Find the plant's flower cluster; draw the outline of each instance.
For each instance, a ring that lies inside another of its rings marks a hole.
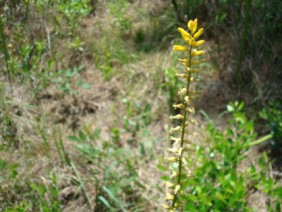
[[[177,60],[185,67],[185,72],[176,74],[177,77],[185,79],[186,85],[178,91],[178,94],[182,100],[181,102],[173,105],[174,109],[179,109],[180,113],[176,115],[170,116],[170,120],[176,120],[181,121],[181,126],[177,126],[171,129],[171,133],[176,134],[170,137],[172,145],[168,150],[173,155],[165,159],[170,163],[171,174],[170,177],[170,182],[166,182],[168,189],[165,199],[167,202],[163,207],[171,211],[175,211],[182,206],[180,195],[183,190],[182,186],[183,180],[190,176],[191,172],[186,161],[184,153],[190,150],[187,145],[192,143],[187,139],[189,123],[196,125],[198,124],[195,120],[188,118],[188,116],[194,114],[195,110],[190,101],[198,92],[191,89],[191,83],[198,81],[191,75],[200,71],[201,70],[193,68],[205,60],[197,58],[206,52],[196,49],[206,41],[202,40],[196,40],[203,34],[203,27],[197,30],[198,24],[197,19],[188,21],[188,32],[182,28],[177,28],[187,45],[173,45],[173,51],[182,51],[187,53],[187,58]],[[192,131],[189,135],[193,135]]]

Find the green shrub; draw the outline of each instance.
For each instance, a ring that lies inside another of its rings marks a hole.
[[[182,198],[184,203],[185,210],[190,211],[247,211],[251,210],[248,205],[248,198],[250,195],[250,189],[252,188],[264,194],[267,199],[270,195],[273,198],[268,207],[274,210],[280,207],[281,201],[281,189],[272,177],[267,172],[269,164],[266,154],[258,161],[254,164],[244,165],[242,164],[248,160],[248,155],[250,151],[250,147],[257,143],[256,140],[257,135],[254,129],[254,124],[252,120],[248,120],[243,109],[244,105],[236,102],[227,106],[228,110],[232,113],[232,118],[228,119],[228,124],[224,130],[218,130],[213,122],[209,122],[207,129],[210,135],[206,143],[201,146],[197,146],[196,157],[187,157],[192,167],[196,163],[192,176],[186,180],[184,184],[186,188],[185,193]],[[255,165],[259,163],[259,168]]]

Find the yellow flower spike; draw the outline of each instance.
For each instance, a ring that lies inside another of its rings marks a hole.
[[[180,109],[184,108],[184,105],[182,104],[175,104],[173,105],[174,109]]]
[[[193,38],[195,39],[199,38],[202,34],[203,32],[203,28],[199,29],[194,35]]]
[[[190,114],[195,114],[195,109],[189,105],[190,103],[198,93],[191,88],[192,81],[196,81],[194,73],[198,73],[201,69],[194,69],[193,65],[198,65],[205,60],[201,58],[195,60],[195,57],[200,56],[205,54],[205,51],[201,50],[197,50],[197,47],[204,44],[205,40],[197,40],[204,32],[203,28],[198,29],[198,20],[194,19],[189,21],[187,25],[188,29],[186,32],[183,28],[178,28],[179,31],[187,46],[183,45],[173,45],[173,51],[184,51],[188,53],[187,57],[177,60],[184,66],[186,72],[182,73],[177,73],[176,76],[180,78],[186,78],[182,82],[186,83],[185,89],[180,89],[178,92],[181,98],[181,102],[173,105],[174,108],[180,110],[178,115],[170,116],[170,119],[175,120],[180,120],[181,125],[171,129],[171,133],[177,131],[178,137],[170,137],[172,147],[167,150],[174,156],[166,159],[172,162],[169,166],[171,173],[170,177],[171,179],[171,191],[167,195],[166,199],[171,201],[171,205],[166,207],[169,211],[180,211],[183,204],[181,201],[181,196],[187,191],[182,186],[186,179],[191,176],[191,171],[188,166],[188,162],[185,160],[187,152],[194,151],[196,150],[195,145],[188,138],[192,137],[193,133],[190,128],[188,131],[188,125],[197,124],[195,120],[190,119]]]
[[[180,33],[183,39],[187,42],[189,42],[189,41],[191,37],[191,35],[186,31],[182,28],[179,27],[178,30]]]
[[[191,56],[194,57],[192,56],[197,56],[205,54],[205,52],[203,51],[199,51],[196,50],[192,51]]]
[[[188,47],[187,46],[175,45],[173,47],[173,51],[188,51]]]

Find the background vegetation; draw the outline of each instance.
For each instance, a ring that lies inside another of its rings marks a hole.
[[[178,26],[185,27],[187,20],[197,18],[205,29],[207,60],[202,66],[204,70],[197,86],[202,92],[196,102],[196,119],[199,125],[191,128],[198,136],[189,159],[192,175],[186,185],[185,211],[281,211],[282,192],[281,181],[282,121],[281,103],[282,99],[281,45],[282,17],[280,10],[282,2],[278,0],[231,1],[227,0],[151,0],[24,0],[0,0],[0,6],[0,68],[0,188],[0,211],[163,211],[165,184],[170,172],[165,161],[170,126],[169,115],[175,112],[171,104],[177,101],[177,91],[180,85],[175,77],[178,67],[176,63],[177,54],[172,54],[172,44],[181,43],[177,30]]]

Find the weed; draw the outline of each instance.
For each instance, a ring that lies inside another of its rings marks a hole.
[[[77,87],[81,87],[85,89],[89,89],[90,88],[90,84],[82,81],[82,79],[77,79],[75,85],[77,86],[74,86],[72,82],[74,78],[76,78],[78,74],[83,68],[81,67],[76,67],[72,69],[60,70],[59,70],[55,73],[51,73],[51,79],[53,79],[52,81],[57,84],[58,88],[62,91],[64,95],[70,94],[74,95],[74,96],[78,94],[76,89]]]
[[[205,41],[203,40],[195,41],[200,37],[203,32],[203,28],[197,30],[198,24],[197,19],[188,22],[189,33],[182,28],[178,28],[178,30],[187,44],[183,46],[178,45],[174,45],[173,49],[176,51],[182,51],[188,53],[188,59],[179,59],[180,63],[184,65],[185,69],[184,73],[177,73],[176,76],[180,78],[180,80],[184,79],[185,84],[186,82],[185,88],[181,88],[178,92],[178,95],[182,98],[180,104],[175,104],[172,106],[176,109],[178,109],[182,112],[169,118],[172,120],[176,120],[181,122],[177,127],[171,129],[171,133],[177,134],[177,137],[171,136],[172,147],[168,150],[173,153],[173,156],[166,159],[171,162],[170,167],[172,171],[171,182],[168,182],[171,191],[167,191],[166,200],[171,201],[171,205],[164,205],[164,207],[173,211],[177,209],[182,207],[182,202],[181,197],[183,190],[184,192],[183,186],[185,179],[190,176],[190,170],[188,166],[186,158],[186,153],[191,149],[187,147],[191,145],[191,141],[186,134],[192,135],[192,132],[189,132],[187,127],[192,124],[198,124],[195,120],[188,118],[188,114],[194,114],[195,110],[192,106],[190,101],[194,98],[197,93],[192,87],[193,82],[197,81],[197,79],[193,78],[192,74],[199,72],[199,69],[196,69],[195,66],[201,63],[204,59],[194,59],[199,56],[204,54],[204,51],[198,51],[196,47],[202,45]]]
[[[253,121],[247,119],[243,109],[244,105],[238,103],[228,104],[228,111],[232,112],[233,119],[229,119],[229,123],[226,129],[222,132],[216,129],[214,124],[211,121],[208,126],[208,131],[210,135],[208,140],[209,146],[208,150],[202,147],[198,147],[195,159],[190,159],[191,164],[196,159],[198,165],[193,172],[193,177],[186,180],[185,185],[189,190],[189,195],[186,196],[185,209],[191,211],[207,211],[212,210],[220,211],[225,210],[232,211],[236,210],[247,211],[250,209],[247,204],[247,199],[250,187],[257,189],[261,192],[265,192],[268,195],[277,197],[278,193],[266,189],[270,186],[273,188],[280,190],[280,186],[274,182],[271,176],[265,175],[269,165],[269,161],[261,162],[265,160],[260,159],[260,166],[259,170],[253,163],[243,169],[241,168],[242,162],[247,160],[249,152],[251,146],[257,144]],[[281,200],[277,200],[275,204],[279,204]],[[269,137],[262,140],[269,139]]]
[[[96,210],[99,210],[105,207],[111,211],[118,210],[124,211],[129,208],[133,208],[137,206],[123,202],[123,200],[119,198],[121,195],[125,195],[129,198],[138,198],[138,196],[134,197],[137,194],[131,193],[133,192],[131,184],[137,182],[137,174],[135,170],[134,160],[130,154],[128,154],[128,149],[116,146],[116,144],[119,140],[119,131],[113,128],[111,129],[113,141],[103,141],[102,146],[96,144],[99,139],[100,132],[99,128],[92,132],[85,128],[85,132],[79,131],[78,136],[70,136],[69,139],[77,144],[77,149],[81,152],[91,165],[92,169],[93,177],[95,181],[95,186],[98,192],[96,199]],[[104,173],[99,177],[98,172]],[[124,170],[118,172],[116,170]]]
[[[35,202],[37,208],[46,212],[61,211],[62,211],[62,204],[60,200],[58,198],[59,191],[58,190],[57,179],[55,175],[50,175],[51,184],[48,188],[46,185],[34,184],[31,185],[32,190],[37,194],[37,202]],[[46,195],[49,191],[51,195],[50,196],[51,199],[46,199]]]
[[[273,142],[270,143],[270,144],[272,151],[278,155],[281,153],[282,143],[282,114],[281,101],[277,101],[270,101],[268,106],[261,111],[260,113],[260,117],[264,119],[266,122],[268,127],[273,135]]]

